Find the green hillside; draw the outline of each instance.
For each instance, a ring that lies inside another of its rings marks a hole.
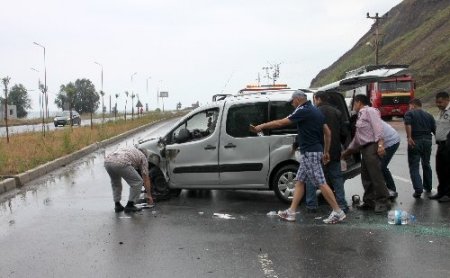
[[[379,64],[408,64],[413,75],[416,80],[416,97],[422,98],[426,102],[430,101],[438,90],[450,90],[450,0],[405,0],[389,11],[387,18],[379,20],[379,33],[382,34],[379,50]],[[356,45],[329,67],[321,71],[311,82],[311,87],[317,87],[335,81],[344,77],[345,72],[368,64],[375,64],[375,50],[369,45],[374,43],[375,25],[358,41]]]

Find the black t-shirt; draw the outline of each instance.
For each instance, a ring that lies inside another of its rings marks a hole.
[[[298,137],[297,135],[300,151],[301,153],[310,152],[323,152],[323,124],[325,124],[325,118],[323,114],[317,108],[312,105],[310,101],[308,101],[303,104],[297,107],[292,114],[290,114],[287,118],[293,122],[297,123]]]
[[[339,161],[341,156],[341,141],[347,134],[345,128],[345,124],[342,116],[342,112],[328,104],[323,104],[318,106],[318,109],[323,113],[325,117],[325,121],[327,125],[331,131],[330,158],[331,160],[335,161]]]
[[[436,125],[435,120],[432,115],[427,112],[420,109],[413,109],[415,110],[410,110],[405,113],[404,117],[404,121],[405,125],[411,125],[411,135],[413,139],[427,139],[432,140],[432,133],[435,134],[436,130]]]

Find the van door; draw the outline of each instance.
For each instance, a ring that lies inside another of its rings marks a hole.
[[[249,131],[249,124],[259,124],[267,121],[268,117],[268,99],[262,98],[258,102],[253,99],[247,103],[243,102],[236,103],[228,102],[224,110],[224,118],[222,123],[219,150],[220,185],[223,186],[246,188],[266,188],[270,163],[270,136],[259,136]]]
[[[354,135],[354,125],[356,121],[356,115],[350,116],[350,115],[347,109],[343,94],[335,91],[328,91],[328,103],[342,112],[345,124],[345,130],[346,138],[341,138],[342,150],[345,150],[351,141]],[[359,153],[356,153],[346,159],[347,169],[343,173],[344,179],[349,179],[354,177],[360,174],[361,158]]]
[[[179,187],[188,188],[200,188],[206,186],[214,186],[219,184],[218,155],[218,143],[219,129],[216,124],[218,120],[219,111],[219,107],[205,109],[198,112],[177,125],[177,127],[168,134],[168,143],[165,148],[164,152],[166,160],[170,185],[175,188]]]

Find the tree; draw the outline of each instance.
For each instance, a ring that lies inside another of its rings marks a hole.
[[[28,93],[25,87],[21,84],[16,84],[9,90],[8,99],[8,103],[11,105],[16,105],[17,111],[17,117],[20,118],[26,117],[28,113],[26,110],[31,108],[31,101],[29,97],[28,98]],[[2,104],[4,102],[3,98],[2,100]]]
[[[56,97],[55,102],[58,108],[67,109],[70,102],[72,107],[72,108],[81,114],[84,113],[92,113],[99,108],[100,95],[96,92],[95,87],[91,81],[87,79],[77,79],[74,83],[70,83],[66,85],[62,85],[60,91]],[[71,91],[75,87],[75,92],[73,93],[73,97],[72,101],[69,101],[67,96],[66,87],[69,87]]]

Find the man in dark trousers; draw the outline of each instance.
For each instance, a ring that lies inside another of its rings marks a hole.
[[[405,128],[407,137],[408,147],[407,153],[408,155],[408,163],[410,175],[414,191],[413,198],[420,198],[424,190],[429,193],[432,189],[432,171],[430,163],[430,159],[432,147],[432,134],[435,134],[436,130],[436,124],[432,115],[422,109],[422,102],[418,99],[412,99],[409,103],[409,110],[405,113],[404,118]],[[423,164],[422,165],[423,181],[420,175],[419,163]]]
[[[290,102],[295,108],[294,112],[285,118],[261,124],[256,126],[250,125],[250,131],[257,133],[265,129],[270,129],[282,127],[296,122],[300,146],[300,163],[296,178],[296,182],[294,196],[290,208],[278,212],[278,216],[287,221],[296,221],[296,210],[304,194],[305,188],[305,182],[308,180],[320,189],[325,199],[333,209],[329,217],[322,221],[327,224],[333,224],[341,221],[345,219],[346,215],[337,204],[335,197],[325,179],[322,167],[322,160],[325,164],[329,162],[329,146],[331,137],[331,133],[325,122],[325,118],[322,113],[307,100],[307,96],[302,90],[297,90],[292,95]]]
[[[449,94],[446,92],[440,92],[436,94],[436,105],[440,111],[436,121],[436,132],[435,137],[437,146],[436,157],[436,171],[439,184],[437,188],[437,193],[429,198],[437,200],[440,202],[450,202],[450,103]]]
[[[344,179],[342,174],[340,161],[342,149],[342,144],[349,132],[346,127],[342,112],[330,105],[327,93],[319,91],[314,94],[314,103],[319,110],[324,114],[326,123],[331,131],[330,154],[330,162],[324,165],[324,172],[334,191],[338,205],[346,214],[349,210],[347,202],[345,198]],[[316,188],[311,183],[307,182],[306,185],[306,200],[305,200],[307,207],[317,207]]]
[[[389,193],[385,183],[384,177],[381,168],[381,158],[385,154],[383,134],[383,126],[379,111],[374,108],[369,106],[370,102],[366,95],[355,95],[353,103],[353,110],[357,112],[358,116],[356,123],[356,130],[354,138],[346,150],[342,154],[342,158],[344,159],[354,152],[360,151],[362,156],[361,167],[361,178],[364,189],[363,204],[357,206],[358,209],[367,210],[373,210],[377,213],[384,213],[390,208],[389,197]]]

